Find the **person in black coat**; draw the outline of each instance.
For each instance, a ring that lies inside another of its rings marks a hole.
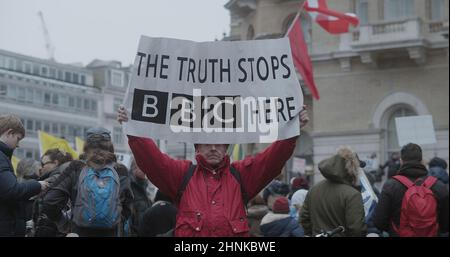
[[[26,229],[25,223],[26,223],[25,205],[24,201],[37,194],[48,186],[48,182],[39,182],[32,180],[19,183],[14,173],[11,159],[14,149],[19,146],[19,141],[25,137],[25,131],[19,118],[12,115],[2,115],[0,118],[0,236],[24,236]]]
[[[397,227],[399,226],[402,201],[407,188],[397,180],[391,178],[384,184],[376,210],[375,209],[374,224],[379,230],[388,232],[390,236],[397,236],[397,234],[392,226],[392,222]],[[425,166],[421,163],[422,159],[422,151],[419,145],[410,143],[404,146],[401,151],[401,167],[397,174],[405,176],[413,182],[419,179],[424,179],[428,176],[428,172]],[[437,211],[440,235],[448,234],[449,226],[449,193],[446,187],[439,179],[431,188],[437,200],[438,209]]]
[[[175,230],[176,221],[177,209],[171,202],[170,198],[163,194],[158,190],[155,196],[154,203],[151,207],[146,210],[143,215],[140,223],[138,235],[140,237],[171,236],[169,232]]]

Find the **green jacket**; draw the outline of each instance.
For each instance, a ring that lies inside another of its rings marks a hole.
[[[310,236],[318,234],[323,230],[328,231],[340,226],[345,228],[344,234],[335,236],[354,236],[358,237],[366,235],[366,225],[364,219],[365,216],[362,197],[361,193],[352,185],[353,177],[346,167],[346,160],[338,155],[336,155],[319,163],[319,170],[326,179],[311,188],[306,197],[304,204],[302,208],[300,221],[305,231],[305,234]],[[357,168],[353,172],[357,173]]]

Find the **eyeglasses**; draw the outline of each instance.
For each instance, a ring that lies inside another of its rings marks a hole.
[[[50,163],[54,163],[54,161],[50,161],[43,163],[41,160],[41,167],[43,167],[48,164]]]

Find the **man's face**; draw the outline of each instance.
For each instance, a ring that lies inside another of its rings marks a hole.
[[[224,144],[198,144],[196,149],[196,153],[199,154],[204,157],[207,163],[213,167],[217,167],[223,160],[226,154],[226,152],[228,145]]]
[[[12,133],[11,130],[9,130],[2,134],[0,140],[2,141],[12,149],[19,147],[19,142],[23,139],[23,135],[19,133]]]

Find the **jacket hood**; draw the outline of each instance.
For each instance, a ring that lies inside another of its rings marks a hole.
[[[402,165],[397,173],[397,175],[401,175],[413,178],[416,178],[425,176],[429,173],[428,172],[426,168],[421,162],[417,161],[408,161],[410,162],[406,162]]]
[[[14,149],[11,149],[8,145],[7,146],[4,142],[0,141],[0,151],[4,153],[9,159],[11,159],[12,155],[14,151]]]
[[[348,147],[342,147],[338,149],[337,154],[331,157],[320,162],[318,167],[323,176],[328,180],[338,183],[352,185],[356,182],[358,177],[359,171],[359,161],[355,153]]]
[[[449,176],[446,170],[440,167],[434,166],[436,167],[431,167],[429,170],[429,175],[436,177],[439,180],[445,184],[448,184],[449,182]]]

